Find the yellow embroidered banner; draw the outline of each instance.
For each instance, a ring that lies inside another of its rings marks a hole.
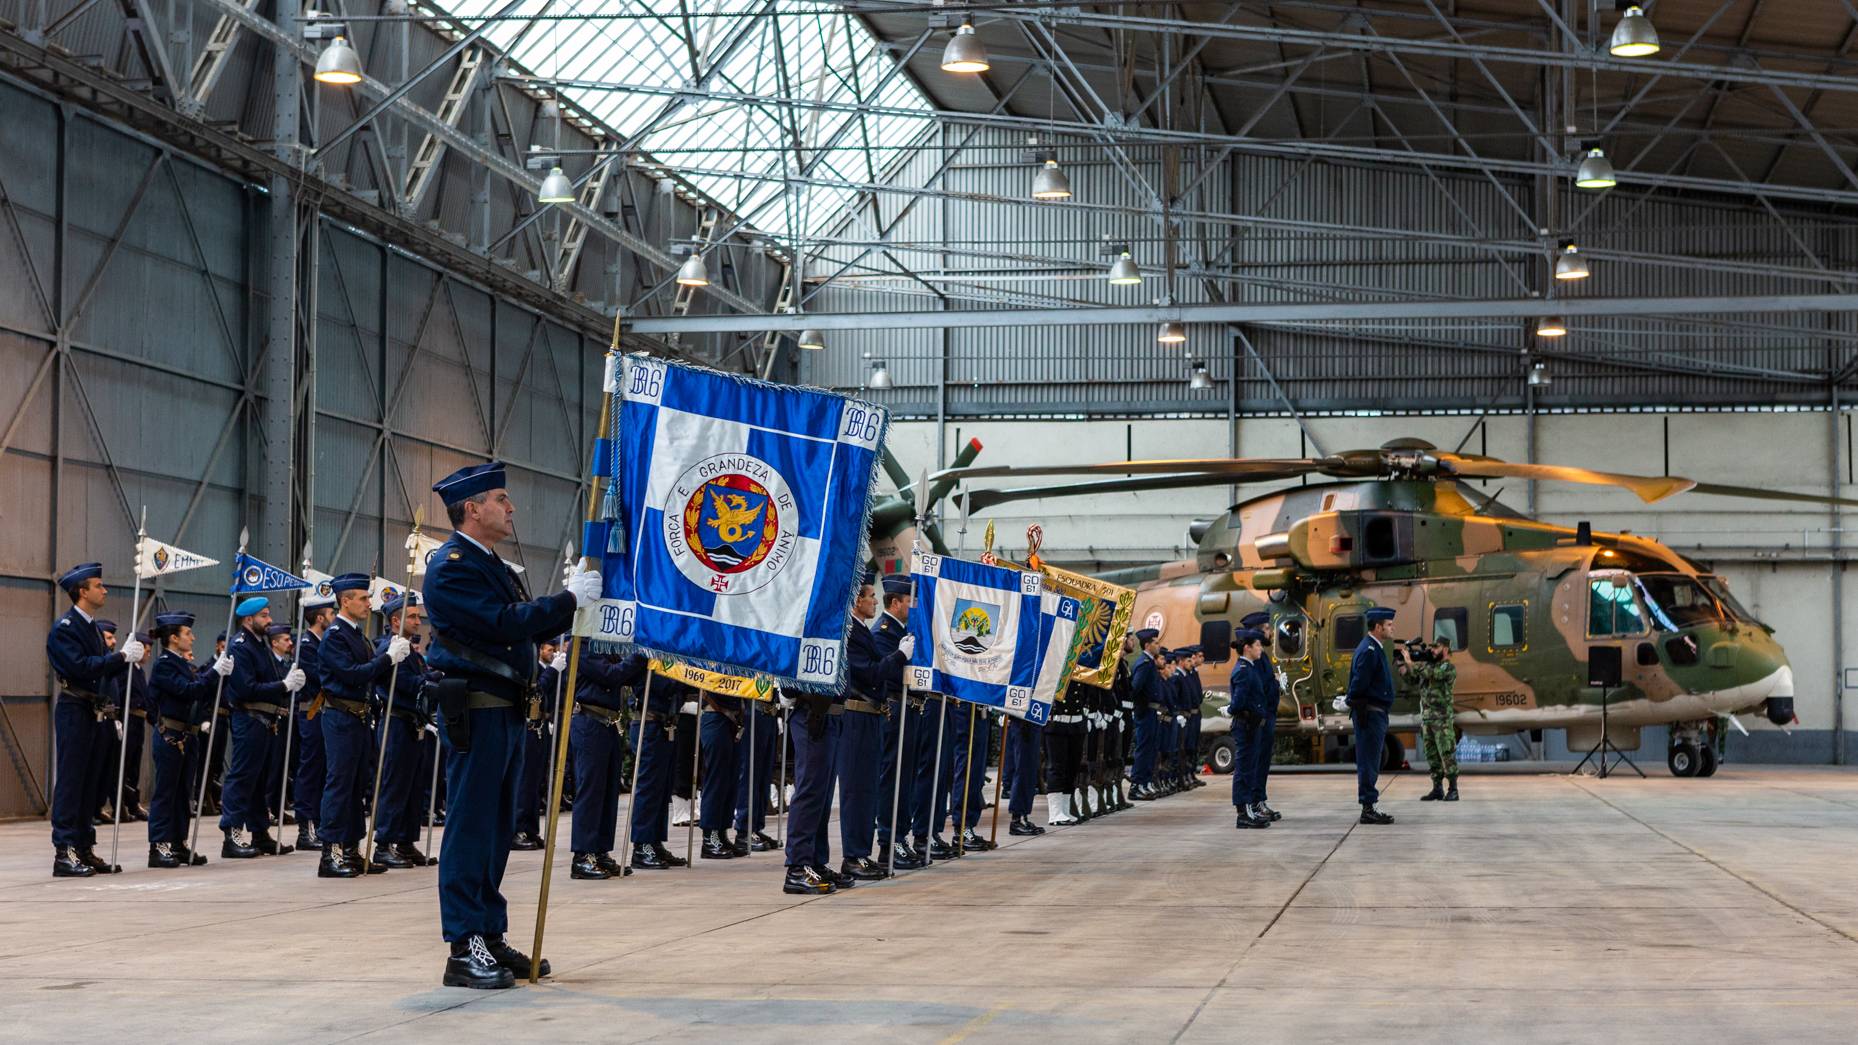
[[[659,676],[683,683],[703,691],[723,696],[765,701],[774,699],[776,688],[772,681],[763,676],[743,677],[705,671],[680,662],[653,658],[649,663],[651,671]]]

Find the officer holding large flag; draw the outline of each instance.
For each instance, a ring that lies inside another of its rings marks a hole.
[[[513,537],[516,506],[508,495],[504,465],[491,462],[459,469],[434,485],[455,532],[434,555],[426,575],[425,599],[433,637],[429,663],[446,677],[436,685],[448,749],[445,778],[451,811],[441,845],[438,884],[442,932],[451,949],[442,982],[451,987],[502,988],[513,987],[517,971],[527,976],[531,959],[506,943],[507,907],[500,890],[514,832],[526,719],[537,668],[536,642],[568,629],[577,607],[598,602],[603,584],[598,570],[572,570],[562,592],[530,600],[520,578],[493,551],[498,543]],[[551,971],[542,960],[540,974]]]

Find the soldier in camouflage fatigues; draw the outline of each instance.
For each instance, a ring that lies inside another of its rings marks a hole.
[[[1434,643],[1430,650],[1440,659],[1431,663],[1413,663],[1406,673],[1407,680],[1418,693],[1422,748],[1431,773],[1433,789],[1421,799],[1458,801],[1454,692],[1456,671],[1449,659],[1450,651],[1446,643]],[[1449,791],[1442,787],[1444,781],[1449,781]]]

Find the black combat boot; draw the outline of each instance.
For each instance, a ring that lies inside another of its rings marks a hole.
[[[893,864],[896,869],[903,870],[914,870],[923,866],[923,862],[918,853],[906,843],[898,842],[889,850],[894,856]],[[881,845],[879,852],[885,851]]]
[[[55,854],[52,875],[56,877],[92,877],[97,871],[81,859],[75,847],[60,846],[55,848]]]
[[[664,859],[670,855],[666,852],[661,857],[662,847],[655,844],[643,844],[635,846],[630,861],[631,868],[638,870],[654,870],[669,869],[675,865]]]
[[[404,869],[418,866],[404,854],[400,852],[397,845],[390,843],[382,843],[377,840],[374,850],[373,861],[388,869]]]
[[[1454,802],[1459,801],[1459,796],[1457,782],[1454,776],[1449,783],[1449,787],[1445,795],[1443,800]]]
[[[823,879],[832,883],[836,889],[843,890],[852,888],[857,884],[857,880],[851,875],[834,869],[826,865],[814,865],[813,868],[816,874]]]
[[[962,846],[966,851],[975,852],[985,852],[993,850],[997,847],[995,843],[982,836],[975,830],[971,828],[962,834]]]
[[[414,866],[432,866],[438,863],[437,857],[430,857],[422,852],[415,843],[396,843],[390,846],[398,855],[410,862]]]
[[[342,847],[342,860],[355,868],[358,875],[364,873],[370,875],[385,873],[389,868],[378,859],[378,853],[372,863],[364,858],[357,843],[351,843]]]
[[[1373,804],[1362,804],[1359,822],[1366,825],[1387,825],[1395,822],[1392,816],[1378,811]]]
[[[927,849],[930,858],[934,860],[952,859],[955,855],[955,849],[937,834],[930,837]],[[917,846],[921,849],[921,839]]]
[[[736,854],[734,847],[728,840],[726,831],[705,831],[699,853],[699,859],[723,860],[735,858]]]
[[[361,877],[364,873],[359,863],[351,864],[343,856],[342,848],[333,842],[325,842],[322,847],[322,853],[318,863],[317,878],[339,878],[343,879]]]
[[[624,867],[616,860],[612,856],[610,852],[594,853],[594,857],[611,877],[622,877],[629,876],[633,873],[630,867]]]
[[[222,859],[252,859],[260,855],[259,849],[240,840],[236,831],[228,828],[225,833],[222,845]]]
[[[507,943],[504,936],[497,934],[486,934],[485,939],[486,946],[498,963],[517,977],[526,979],[529,975],[531,966],[531,958]],[[539,961],[538,976],[545,977],[551,975],[552,969],[548,960],[544,958]]]
[[[174,851],[171,843],[159,842],[150,845],[147,867],[153,868],[170,869],[186,866]]]
[[[571,878],[579,880],[605,880],[613,877],[594,853],[575,853],[571,866]]]
[[[732,840],[727,831],[722,832],[725,839],[729,844],[732,851],[736,857],[744,858],[750,855],[751,848],[748,831],[736,831]]]
[[[1264,828],[1269,826],[1268,820],[1260,821],[1254,814],[1251,805],[1239,805],[1236,811],[1236,829],[1244,830]]]
[[[662,843],[652,843],[651,847],[656,853],[659,860],[669,867],[675,868],[688,866],[688,860],[675,855]]]
[[[1254,810],[1257,815],[1260,815],[1272,822],[1277,822],[1283,818],[1281,813],[1273,809],[1263,800],[1254,804]]]
[[[517,831],[512,838],[511,847],[512,851],[535,851],[543,848],[544,843],[534,835],[523,831]]]
[[[479,989],[504,989],[515,986],[515,975],[497,961],[496,957],[489,949],[483,936],[474,934],[452,944],[442,981],[443,985]]]
[[[863,858],[856,860],[847,859],[843,861],[840,868],[841,874],[857,880],[880,880],[888,877],[888,872],[884,866],[875,862],[868,858]]]
[[[1443,777],[1434,776],[1432,780],[1431,790],[1420,798],[1421,801],[1437,801],[1445,798],[1445,791],[1443,787]]]
[[[322,848],[322,843],[314,821],[300,821],[294,847],[300,851],[308,852]]]
[[[749,849],[754,852],[765,852],[777,850],[782,847],[772,837],[761,831],[755,831],[749,841]]]
[[[1009,834],[1016,836],[1035,836],[1043,833],[1043,829],[1039,828],[1024,816],[1014,816],[1011,820],[1009,827]]]
[[[178,841],[171,843],[177,855],[182,861],[184,866],[203,866],[208,862],[205,856],[194,852],[184,843]]]
[[[80,847],[78,851],[79,858],[91,867],[99,874],[113,874],[122,873],[122,866],[109,863],[97,856],[91,847]]]
[[[829,880],[821,876],[814,867],[807,865],[789,865],[786,869],[783,886],[783,893],[802,895],[828,895],[836,891],[836,886]]]
[[[260,830],[254,834],[252,842],[254,848],[260,853],[266,855],[286,855],[294,851],[293,846],[281,844],[269,834],[268,830]]]

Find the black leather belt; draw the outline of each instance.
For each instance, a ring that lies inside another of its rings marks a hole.
[[[616,725],[621,716],[621,711],[597,705],[584,703],[577,703],[575,709],[576,714],[585,714],[607,725]]]
[[[885,708],[867,700],[855,698],[847,698],[843,705],[846,710],[874,715],[885,715]]]
[[[175,732],[198,733],[198,725],[181,720],[166,716],[161,716],[159,720],[159,728]]]
[[[255,702],[248,702],[237,707],[249,713],[259,713],[280,716],[286,713],[286,708],[274,704]]]

